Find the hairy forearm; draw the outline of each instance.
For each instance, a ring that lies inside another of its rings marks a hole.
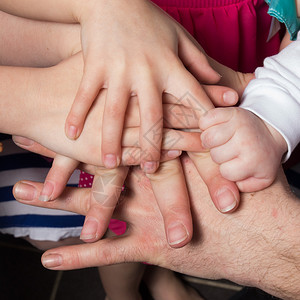
[[[241,194],[241,203],[239,209],[231,214],[220,214],[213,206],[210,199],[204,194],[202,184],[197,176],[193,175],[194,169],[190,161],[184,158],[183,163],[193,211],[193,219],[195,228],[200,228],[199,232],[195,231],[192,245],[189,249],[190,254],[186,258],[180,253],[176,254],[181,262],[180,271],[196,276],[217,279],[224,278],[243,285],[257,287],[271,294],[284,299],[299,299],[300,291],[299,285],[300,275],[300,200],[292,195],[282,172],[270,187],[258,192]],[[177,261],[173,256],[172,263]],[[174,270],[179,269],[175,264]]]
[[[277,180],[273,187],[257,193],[242,195],[241,201],[245,203],[237,214],[237,223],[235,224],[244,235],[234,242],[241,243],[245,246],[240,247],[240,251],[234,254],[235,260],[228,270],[229,274],[229,278],[244,285],[248,285],[258,287],[275,296],[285,299],[299,299],[300,291],[299,285],[300,275],[300,210],[300,202],[294,195]],[[242,218],[243,222],[239,223]],[[232,240],[235,238],[233,234]]]

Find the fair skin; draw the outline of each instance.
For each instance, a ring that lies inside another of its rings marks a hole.
[[[229,180],[236,182],[241,192],[251,192],[261,190],[271,185],[276,178],[278,167],[281,165],[282,159],[287,150],[287,144],[282,135],[274,128],[269,123],[264,121],[249,111],[242,108],[233,107],[231,108],[215,108],[206,113],[199,121],[199,126],[202,131],[201,140],[204,147],[210,149],[210,153],[213,160],[220,165],[220,171],[223,177]],[[288,31],[287,31],[282,41],[280,49],[281,50],[291,43]],[[298,17],[300,17],[300,0],[295,0],[296,8]]]
[[[63,119],[66,115],[71,104],[71,100],[76,93],[76,86],[80,83],[82,63],[79,54],[51,68],[41,69],[2,67],[3,78],[1,82],[3,121],[0,131],[25,136],[37,141],[60,154],[82,161],[96,165],[102,165],[101,156],[101,150],[98,146],[101,142],[101,135],[98,134],[98,138],[94,138],[101,130],[101,117],[103,110],[103,101],[99,100],[104,96],[105,91],[100,93],[94,106],[100,108],[92,111],[86,121],[86,129],[80,139],[73,141],[65,140],[63,132]],[[163,204],[160,209],[166,213],[166,233],[171,244],[175,247],[180,247],[189,241],[192,235],[191,217],[189,212],[188,199],[181,166],[178,161],[173,161],[161,168],[155,175],[151,175],[154,190],[159,196],[158,201]],[[91,210],[92,222],[85,223],[82,239],[91,241],[99,238],[104,232],[114,205],[110,203],[105,206],[100,201],[98,209]],[[48,57],[49,51],[57,51],[60,56],[79,51],[78,27],[71,29],[65,24],[67,35],[66,41],[72,41],[68,50],[57,49],[56,43],[45,44],[43,39],[45,35],[39,34],[40,38],[41,56]],[[128,121],[129,130],[124,136],[124,147],[130,146],[135,147],[131,150],[125,151],[124,163],[133,164],[139,163],[136,149],[138,137],[134,138],[134,134],[138,134],[139,117],[134,122]],[[221,178],[208,186],[214,200],[220,196],[219,190],[234,195],[235,206],[229,206],[234,209],[238,204],[238,192],[236,186],[231,182]],[[202,150],[198,133],[181,133],[176,147],[183,150],[196,151]],[[181,107],[177,112],[177,106],[171,105],[171,109],[165,109],[165,118],[169,113],[168,125],[172,127],[187,127],[184,116],[194,114],[187,110],[183,111]],[[217,105],[224,104],[222,96],[229,90],[224,87],[206,87],[206,92],[214,101]],[[26,21],[22,20],[22,24],[13,32],[13,26],[6,28],[11,37],[18,38],[19,31],[24,32],[26,25],[32,28],[27,32],[29,36],[41,26],[47,32],[42,23],[38,22],[35,28]],[[119,176],[114,169],[107,176],[113,177],[118,176],[119,188],[126,174],[126,170]],[[210,156],[204,154],[194,155],[194,160],[210,161]],[[165,186],[172,182],[175,188],[170,190],[166,201],[164,196]],[[203,179],[208,182],[213,173],[199,169],[200,174],[204,172]],[[136,104],[135,108],[129,108],[129,113],[138,117],[137,101],[130,101]],[[229,79],[233,84],[241,80],[233,71]],[[118,197],[114,189],[108,188],[107,195],[114,195],[113,201],[117,201]],[[170,138],[166,138],[166,142],[179,136],[173,131],[168,131]],[[59,35],[57,30],[50,30],[53,39],[57,38],[63,40]],[[197,128],[196,117],[189,120],[191,128]],[[30,51],[25,52],[32,64],[36,63]],[[2,18],[3,24],[3,35],[5,32],[5,24],[10,24],[6,17]],[[171,95],[165,94],[166,103],[172,103]],[[58,182],[57,193],[63,189],[63,182]],[[28,99],[26,105],[21,100],[25,93]],[[55,179],[66,177],[69,173],[63,173]],[[184,209],[172,211],[171,207],[180,207]],[[25,41],[23,46],[26,50],[26,44],[30,49],[30,43]],[[4,46],[4,53],[10,54],[9,49]],[[38,125],[37,119],[42,120],[42,125]],[[222,211],[222,207],[217,203],[216,207]],[[108,218],[100,218],[104,213]],[[100,168],[97,175],[102,176]],[[101,223],[104,219],[108,220],[105,224]],[[51,106],[44,109],[42,105]],[[51,62],[55,61],[54,53]],[[17,91],[14,86],[20,87]],[[14,120],[13,127],[10,123]],[[217,164],[213,167],[217,170]],[[42,62],[38,62],[41,67]],[[179,225],[177,230],[175,225]],[[43,134],[47,131],[48,135]],[[40,101],[41,97],[44,101]]]
[[[122,262],[143,261],[168,268],[194,276],[217,279],[225,278],[243,285],[256,286],[275,296],[285,299],[299,299],[300,292],[298,283],[300,278],[299,272],[300,262],[298,253],[300,237],[300,201],[292,195],[281,171],[278,177],[271,187],[259,192],[242,194],[242,207],[233,214],[227,215],[219,214],[214,208],[206,188],[189,158],[185,157],[183,165],[189,188],[195,231],[192,241],[184,247],[176,250],[168,246],[167,242],[162,233],[163,221],[159,213],[159,209],[155,202],[149,181],[139,170],[135,170],[128,180],[127,184],[128,190],[127,199],[119,204],[115,217],[127,221],[128,227],[126,235],[120,238],[106,239],[90,244],[53,249],[43,254],[42,261],[45,267],[56,270],[80,268],[98,265],[108,265]],[[45,207],[63,209],[85,214],[90,203],[89,193],[88,189],[67,189],[61,197],[51,202],[44,203],[39,201],[32,192],[37,188],[36,195],[41,188],[42,184],[34,183],[29,191],[26,182],[20,182],[15,186],[14,191],[16,198],[23,203]],[[27,191],[27,199],[21,192]]]
[[[281,163],[283,155],[287,150],[287,145],[284,139],[280,133],[270,125],[262,120],[251,112],[241,108],[233,107],[231,108],[218,108],[208,111],[204,117],[200,118],[199,125],[202,131],[201,140],[204,147],[210,149],[210,153],[213,160],[220,165],[220,171],[223,177],[236,183],[240,191],[245,192],[251,192],[261,190],[271,185],[275,178],[279,167]]]
[[[180,99],[188,91],[199,99],[204,107],[204,98],[209,103],[207,96],[197,81],[185,67],[187,66],[196,74],[198,79],[208,83],[216,83],[221,78],[209,65],[205,56],[195,45],[194,41],[181,26],[172,21],[170,17],[148,0],[112,1],[95,0],[91,1],[43,1],[31,0],[25,4],[19,0],[9,1],[0,2],[0,9],[9,13],[33,19],[81,24],[81,39],[84,61],[84,70],[74,102],[67,117],[66,126],[66,133],[69,138],[74,139],[78,138],[82,132],[85,119],[100,90],[104,88],[108,90],[105,102],[102,132],[102,160],[106,168],[115,168],[121,163],[121,142],[126,109],[131,96],[136,95],[139,101],[139,109],[141,117],[140,136],[139,142],[142,152],[146,154],[141,156],[141,167],[147,173],[154,173],[158,167],[159,163],[163,126],[162,93],[169,93],[176,99]],[[155,124],[157,125],[157,138],[142,139]],[[183,99],[182,104],[189,106]]]
[[[50,65],[55,65],[65,57],[69,57],[72,53],[76,52],[76,43],[74,41],[78,40],[78,27],[61,24],[51,23],[36,22],[11,16],[0,12],[0,39],[3,43],[0,55],[0,65],[42,67]],[[145,265],[138,264],[120,264],[112,268],[108,267],[99,269],[105,290],[107,294],[107,299],[111,300],[118,299],[130,300],[139,299],[138,287]],[[186,299],[201,300],[202,298],[191,288],[185,287],[184,283],[177,279],[171,271],[160,268],[154,268],[146,272],[147,276],[147,284],[150,291],[156,299],[175,300]],[[27,238],[25,239],[39,249],[46,250],[55,246],[75,244],[83,243],[77,238],[73,238],[62,240],[58,242],[42,241],[37,241]],[[126,127],[139,126],[139,117],[137,101],[132,98],[131,101],[132,105],[128,112]],[[15,78],[16,74],[22,75],[21,69],[15,68],[0,68],[3,73],[3,78],[7,75],[9,80],[2,84],[9,90],[10,86],[10,79]],[[39,81],[37,86],[33,84],[37,77],[30,73],[25,72],[24,75],[29,74],[34,76],[26,82],[31,93],[26,94],[27,105],[29,104],[37,88],[39,89]],[[174,122],[179,118],[174,118],[178,112],[182,113],[182,109],[178,110],[174,106],[171,112],[170,105],[165,104],[165,115],[169,115],[170,122],[169,125],[177,127]],[[129,150],[127,155],[130,160],[128,163],[134,163],[134,159],[139,159],[139,155],[135,155],[139,149],[135,148],[134,155],[130,156]],[[21,88],[21,93],[15,92],[16,86],[14,88],[14,100],[22,99],[22,85],[16,85]],[[18,131],[21,129],[14,127],[20,125],[8,123],[3,128],[12,129]],[[3,88],[1,96],[1,101],[9,96]],[[162,158],[169,159],[169,151],[164,151]],[[13,109],[22,111],[24,107],[19,105]],[[168,295],[166,299],[165,286],[168,286]],[[31,111],[38,113],[37,106]],[[48,152],[42,153],[47,156],[52,155]],[[24,138],[19,137],[19,141],[24,142]],[[42,84],[46,87],[48,82],[46,81]],[[39,75],[47,73],[46,69]],[[53,88],[48,85],[49,91]],[[150,278],[155,277],[155,282]],[[19,100],[18,104],[23,104]],[[45,105],[44,109],[49,109]],[[186,111],[187,114],[191,112]],[[44,108],[39,106],[40,109]]]

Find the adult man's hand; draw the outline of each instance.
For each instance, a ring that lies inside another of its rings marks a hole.
[[[183,162],[189,190],[194,224],[194,235],[192,241],[184,247],[179,249],[173,249],[168,245],[164,235],[163,221],[153,195],[148,179],[138,170],[133,171],[127,184],[128,190],[126,198],[120,201],[115,216],[129,223],[127,233],[122,237],[102,240],[95,243],[59,248],[46,251],[41,260],[45,267],[56,270],[65,269],[71,269],[133,261],[145,261],[191,275],[208,278],[225,278],[243,285],[249,285],[258,287],[276,296],[288,299],[299,299],[299,267],[300,223],[299,219],[300,209],[299,200],[292,195],[281,172],[275,183],[269,188],[259,192],[250,194],[242,194],[240,209],[229,215],[220,214],[213,205],[206,188],[199,176],[192,162],[185,156]],[[27,190],[27,194],[21,194],[24,182],[16,185],[14,189],[16,198],[21,202],[46,207],[63,209],[85,214],[89,206],[88,189],[67,189],[62,197],[52,202],[44,203],[37,200],[28,200],[42,187],[38,184],[31,185],[31,190]]]

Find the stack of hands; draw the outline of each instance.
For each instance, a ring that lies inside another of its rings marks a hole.
[[[74,25],[59,28],[61,35],[68,35],[69,47],[61,62],[52,67],[39,69],[7,69],[14,77],[14,84],[20,86],[13,96],[18,99],[30,89],[29,103],[1,103],[7,119],[17,120],[13,129],[3,121],[1,132],[15,134],[14,140],[17,145],[34,152],[54,158],[53,165],[44,184],[27,181],[18,182],[13,190],[17,200],[32,205],[70,210],[87,216],[82,232],[82,239],[92,243],[46,251],[42,260],[46,267],[54,269],[66,269],[109,264],[125,261],[145,261],[188,274],[211,278],[227,278],[242,284],[253,285],[278,295],[283,289],[277,276],[275,283],[270,262],[279,260],[288,274],[294,274],[296,264],[285,265],[281,254],[288,250],[286,256],[295,259],[295,250],[288,247],[291,242],[282,229],[297,236],[297,220],[291,217],[299,208],[299,203],[291,196],[289,207],[283,210],[283,202],[280,196],[288,193],[282,174],[277,178],[278,167],[288,147],[281,135],[273,128],[248,111],[236,107],[220,108],[214,107],[235,105],[253,75],[239,73],[223,66],[206,56],[203,50],[183,28],[148,1],[131,0],[131,4],[126,3],[92,1],[88,8],[77,1],[72,10],[38,11],[40,19],[61,22],[80,22],[81,28]],[[64,188],[70,176],[77,167],[95,175],[92,189]],[[125,238],[99,240],[104,234],[112,215],[129,223]],[[4,3],[0,6],[4,11],[25,17],[36,18],[35,12]],[[240,203],[240,192],[254,192],[270,186],[277,177],[273,187],[255,194],[242,194],[243,203],[238,211],[231,215],[220,214],[236,211]],[[139,13],[128,23],[128,13],[133,5]],[[126,178],[126,196],[124,201],[118,201]],[[106,25],[113,31],[112,36],[104,34]],[[274,239],[283,241],[282,245],[274,244]],[[116,15],[114,21],[109,17],[113,11]],[[261,204],[257,199],[269,198]],[[22,78],[30,73],[25,84]],[[257,245],[261,256],[256,258]],[[128,167],[140,164],[141,170],[134,167]],[[96,11],[104,12],[100,18]],[[81,47],[79,41],[79,29],[81,33]],[[137,29],[136,24],[147,31]],[[127,26],[123,27],[125,15]],[[159,22],[151,22],[155,17]],[[20,110],[24,116],[20,120]],[[188,155],[181,155],[184,150]]]

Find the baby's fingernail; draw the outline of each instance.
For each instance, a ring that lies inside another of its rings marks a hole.
[[[68,125],[67,134],[68,138],[73,140],[77,138],[78,132],[77,128],[75,126],[71,125],[69,127]]]
[[[42,263],[45,268],[54,268],[59,266],[62,265],[63,260],[61,255],[57,254],[49,254],[47,255],[42,257]]]
[[[85,241],[95,239],[97,238],[98,224],[99,226],[98,220],[92,217],[86,217],[83,228],[81,232],[80,239]]]
[[[225,103],[229,105],[234,105],[236,104],[238,100],[238,96],[237,93],[236,93],[232,91],[228,91],[223,94],[223,99],[224,103]]]
[[[237,204],[237,201],[233,193],[227,188],[222,188],[217,192],[216,196],[218,203],[219,210],[223,213],[229,212],[235,208]]]
[[[37,196],[37,190],[34,186],[23,182],[20,182],[16,184],[14,188],[14,194],[16,198],[22,200],[26,200],[30,201],[36,198]]]
[[[182,153],[182,151],[176,150],[169,150],[167,153],[169,158],[174,158],[179,157]]]
[[[175,222],[168,227],[167,232],[168,241],[169,245],[176,245],[182,242],[188,238],[189,236],[188,232],[186,228],[182,223],[176,222]]]
[[[146,161],[148,162],[144,162],[142,168],[145,173],[149,173],[150,174],[155,173],[156,169],[157,171],[158,166],[158,162],[152,161]]]
[[[117,156],[113,154],[106,154],[104,157],[104,161],[103,161],[105,168],[112,169],[117,167],[118,165]]]
[[[54,187],[53,183],[49,181],[46,181],[44,184],[44,185],[39,197],[39,200],[45,202],[49,201],[51,198],[52,192],[53,194]]]

